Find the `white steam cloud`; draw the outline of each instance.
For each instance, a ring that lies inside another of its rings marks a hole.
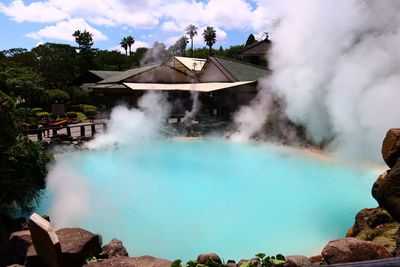
[[[133,108],[129,109],[125,107],[119,106],[113,109],[108,125],[108,129],[106,133],[98,135],[95,139],[87,144],[87,148],[94,149],[108,147],[117,144],[125,144],[140,143],[157,137],[169,111],[169,105],[164,94],[151,92],[146,94],[139,100],[138,109]],[[47,188],[51,194],[52,198],[50,210],[50,216],[54,224],[57,228],[64,227],[72,227],[92,212],[90,203],[99,203],[103,196],[96,196],[91,194],[92,190],[87,178],[75,172],[71,166],[63,159],[60,163],[56,161],[55,165],[50,168],[47,178]],[[122,182],[123,176],[118,179],[121,185],[125,185],[127,181]],[[123,191],[123,187],[116,190]]]
[[[130,109],[123,106],[118,106],[113,109],[110,119],[107,125],[108,129],[106,133],[99,135],[92,141],[87,144],[87,148],[92,149],[97,148],[108,147],[117,144],[123,144],[141,142],[155,138],[159,134],[159,130],[161,126],[165,121],[169,111],[169,105],[166,99],[166,95],[161,93],[150,92],[141,97],[138,103],[139,109],[134,108]]]
[[[273,46],[268,57],[273,74],[262,83],[264,90],[271,90],[286,101],[285,112],[289,119],[306,127],[307,136],[316,143],[332,139],[331,149],[348,156],[364,157],[378,159],[381,143],[388,128],[400,127],[400,113],[398,112],[400,93],[400,1],[394,0],[379,1],[357,0],[339,0],[335,1],[305,0],[290,1],[272,0],[269,2],[271,15],[275,26],[272,35]],[[265,121],[265,116],[260,117],[256,107],[251,120],[253,130],[258,130]],[[265,99],[261,98],[258,102],[265,103]],[[239,111],[238,117],[243,116]]]
[[[50,208],[50,217],[56,228],[60,228],[64,227],[73,226],[86,215],[88,215],[90,211],[89,196],[90,189],[86,178],[78,174],[70,167],[55,163],[55,165],[50,168],[47,178],[47,189],[54,195],[54,199],[52,199],[52,205]]]
[[[190,120],[190,122],[199,111],[201,107],[201,103],[199,99],[199,95],[198,91],[191,91],[190,94],[191,94],[192,106],[190,111],[187,111],[185,112],[184,121]]]

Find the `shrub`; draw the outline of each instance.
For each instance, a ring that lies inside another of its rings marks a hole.
[[[70,98],[68,94],[64,91],[60,90],[48,90],[49,99],[51,103],[59,102],[60,103],[64,103],[68,102]]]
[[[97,111],[97,107],[92,105],[82,104],[80,105],[81,111],[82,111],[86,114],[87,111],[92,110],[90,111],[95,111],[95,112]]]
[[[78,117],[76,112],[67,112],[66,115],[67,118],[70,119],[74,119]]]
[[[41,118],[45,116],[50,116],[50,113],[48,112],[36,112],[35,115],[37,118]]]
[[[94,118],[96,115],[96,111],[92,110],[87,110],[86,112],[85,110],[85,115],[89,118]]]
[[[81,112],[76,112],[76,113],[78,117],[78,121],[82,122],[86,120],[87,120],[87,118],[85,114]]]
[[[32,112],[35,113],[39,112],[43,112],[43,109],[41,108],[32,108]]]

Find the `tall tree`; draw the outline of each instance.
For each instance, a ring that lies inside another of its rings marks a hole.
[[[129,55],[131,55],[131,47],[135,42],[134,38],[133,37],[129,35],[129,36],[126,37],[126,43],[129,48]]]
[[[93,61],[93,55],[94,49],[91,48],[94,43],[93,41],[92,34],[89,32],[85,30],[82,33],[80,30],[76,30],[73,34],[73,37],[75,37],[75,41],[77,42],[79,51],[79,66],[80,74],[82,74],[93,67],[94,66]]]
[[[248,46],[252,44],[257,42],[253,34],[250,34],[247,39],[246,44],[245,42],[245,46]]]
[[[93,40],[92,35],[91,33],[85,30],[82,33],[80,30],[76,30],[73,34],[72,36],[75,37],[75,40],[78,45],[78,47],[80,51],[85,50],[90,50],[93,44],[94,44]]]
[[[188,26],[187,26],[185,30],[186,30],[186,34],[190,36],[189,37],[191,41],[191,55],[193,58],[193,37],[198,34],[197,31],[198,28],[195,26],[191,24]]]
[[[120,45],[125,51],[127,56],[128,46],[128,42],[126,37],[125,37],[121,40]]]
[[[211,57],[212,51],[212,47],[216,42],[216,31],[213,27],[209,26],[207,26],[203,33],[204,40],[207,46],[209,46],[209,54]]]

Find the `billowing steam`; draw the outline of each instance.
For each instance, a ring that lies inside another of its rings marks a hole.
[[[272,34],[273,45],[268,57],[273,74],[261,83],[264,90],[271,90],[285,100],[285,112],[289,119],[305,127],[307,136],[316,143],[331,140],[330,148],[349,156],[365,157],[377,159],[382,141],[386,131],[390,128],[400,126],[400,113],[398,112],[400,93],[400,1],[394,0],[381,1],[353,0],[322,1],[318,0],[304,0],[292,1],[270,0],[270,10],[274,27]],[[253,109],[238,113],[237,118],[245,116],[250,126],[245,126],[252,131],[258,131],[265,121],[265,116],[260,117],[266,108],[258,103],[269,103],[264,97],[265,93],[261,93]],[[243,136],[252,136],[247,131]]]
[[[199,99],[199,95],[198,91],[191,91],[190,94],[191,94],[192,106],[190,111],[186,111],[183,119],[185,122],[190,121],[194,118],[194,117],[199,111],[201,107],[201,103]]]
[[[150,140],[154,138],[159,134],[159,130],[161,126],[165,121],[169,111],[169,105],[164,94],[160,93],[149,92],[140,99],[138,103],[139,109],[134,108],[130,109],[123,106],[117,106],[112,110],[110,119],[108,122],[108,129],[106,133],[98,136],[86,145],[89,149],[105,147],[117,144],[125,144],[129,143],[142,142],[145,140]]]
[[[119,106],[113,109],[108,125],[108,132],[98,135],[95,139],[87,144],[88,149],[94,149],[108,147],[117,144],[129,144],[142,143],[157,137],[169,111],[169,105],[164,94],[156,93],[148,93],[139,100],[138,109]],[[83,218],[91,212],[91,208],[90,203],[93,203],[93,198],[97,199],[100,196],[91,196],[92,187],[88,184],[86,177],[75,172],[71,166],[63,160],[61,163],[56,162],[50,169],[47,178],[47,189],[53,197],[50,209],[50,214],[52,221],[56,227],[70,227],[76,225],[76,222]],[[122,178],[118,177],[121,185],[127,182],[121,182]],[[114,190],[121,190],[122,192],[123,188]]]

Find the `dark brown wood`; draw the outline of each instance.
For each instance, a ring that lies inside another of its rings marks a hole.
[[[85,126],[80,126],[80,136],[85,136]]]

